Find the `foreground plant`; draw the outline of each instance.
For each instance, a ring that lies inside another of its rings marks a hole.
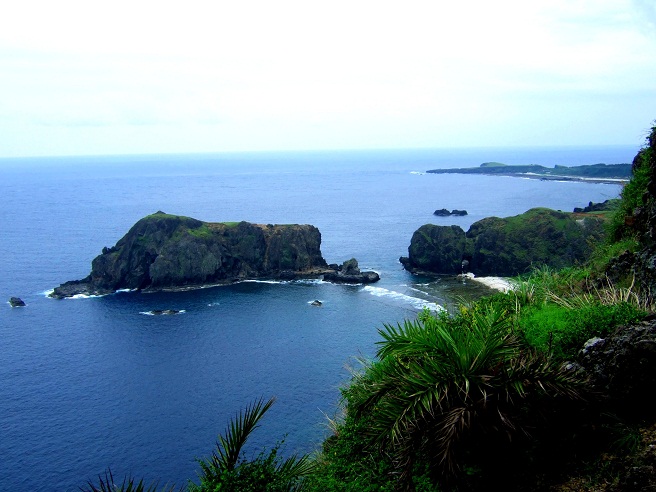
[[[526,349],[514,333],[511,315],[493,306],[475,309],[453,319],[445,315],[434,316],[424,312],[417,321],[407,321],[396,326],[387,325],[379,332],[382,337],[376,361],[367,363],[363,372],[355,377],[350,387],[344,391],[349,410],[356,418],[366,418],[372,445],[393,455],[402,480],[407,480],[418,457],[427,462],[435,476],[453,476],[460,471],[462,463],[462,444],[467,437],[492,433],[511,435],[525,431],[522,414],[527,404],[536,403],[545,397],[579,398],[580,381],[552,361]]]
[[[167,486],[159,490],[157,481],[147,486],[141,478],[138,482],[132,477],[125,477],[120,484],[115,482],[111,470],[107,470],[104,475],[99,475],[97,483],[88,480],[86,487],[81,487],[80,490],[84,492],[158,492],[174,492],[175,490],[182,490],[182,488],[176,489],[175,486]]]
[[[259,421],[274,403],[275,397],[265,402],[261,400],[249,405],[231,421],[224,434],[219,436],[215,450],[209,458],[199,460],[201,470],[200,485],[190,484],[189,488],[190,492],[209,492],[256,491],[279,492],[303,490],[303,478],[313,470],[313,464],[307,455],[299,457],[295,455],[283,460],[278,455],[280,445],[276,445],[268,454],[263,451],[258,457],[250,461],[245,459],[242,454],[243,447],[251,434],[259,425]]]

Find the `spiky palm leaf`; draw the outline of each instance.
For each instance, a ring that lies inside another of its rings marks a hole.
[[[451,473],[457,470],[456,449],[463,436],[476,425],[511,433],[521,428],[514,419],[516,400],[524,400],[533,395],[576,397],[576,379],[536,354],[522,351],[520,343],[512,329],[512,320],[506,313],[493,308],[469,313],[468,323],[454,323],[442,317],[422,317],[417,321],[408,321],[396,326],[387,325],[380,332],[382,339],[377,355],[378,361],[368,363],[346,391],[349,409],[357,415],[371,414],[370,431],[374,442],[381,447],[387,446],[395,452],[398,462],[408,473],[414,453],[420,449],[432,456],[435,463]]]
[[[236,418],[231,421],[224,434],[218,437],[216,460],[219,469],[224,470],[233,470],[238,462],[243,446],[252,432],[258,427],[258,423],[275,401],[275,397],[271,397],[266,403],[261,399],[254,403],[248,405],[244,411],[237,414]]]
[[[292,491],[303,489],[300,479],[313,471],[314,464],[307,455],[300,456],[294,455],[284,460],[277,457],[279,445],[275,446],[267,455],[264,451],[258,457],[248,462],[242,456],[243,447],[252,432],[259,426],[259,422],[275,401],[274,397],[265,402],[261,399],[247,406],[245,410],[239,413],[230,422],[223,435],[219,435],[215,451],[208,460],[199,460],[202,473],[200,486],[191,483],[189,491],[200,492],[220,490],[228,492],[255,488],[259,490]]]
[[[155,482],[147,486],[141,478],[138,482],[133,477],[125,477],[121,483],[117,484],[114,480],[112,472],[108,469],[103,475],[99,475],[97,484],[91,481],[87,481],[87,486],[79,488],[83,492],[157,492],[159,483]],[[176,486],[165,486],[160,492],[174,492]],[[176,490],[182,491],[182,487]]]

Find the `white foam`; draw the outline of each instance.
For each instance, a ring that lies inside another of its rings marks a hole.
[[[300,284],[306,284],[311,285],[324,283],[323,282],[320,278],[311,278],[309,279],[299,279],[290,281],[291,283]]]
[[[475,277],[475,275],[471,273],[467,273],[462,275],[462,276],[487,286],[492,289],[501,291],[502,292],[507,292],[512,291],[514,287],[511,281],[505,278],[499,277]]]
[[[248,279],[241,281],[244,283],[252,283],[271,284],[278,285],[282,284],[289,283],[289,281],[266,280]]]
[[[415,171],[411,171],[410,174],[420,175],[424,175],[426,174],[425,172]]]
[[[365,286],[363,290],[375,296],[389,298],[401,301],[412,305],[415,309],[422,310],[425,308],[435,311],[440,311],[445,309],[436,303],[419,298],[410,296],[394,291],[379,287],[369,286]]]
[[[277,285],[296,284],[318,284],[322,283],[322,280],[318,278],[310,278],[306,279],[302,279],[282,280],[269,280],[251,279],[247,279],[240,282],[247,283],[256,283]]]
[[[77,294],[69,297],[65,297],[65,299],[80,299],[95,298],[99,298],[104,296],[105,295],[100,295],[82,294]]]

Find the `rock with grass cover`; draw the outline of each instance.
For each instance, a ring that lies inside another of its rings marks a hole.
[[[317,277],[329,270],[320,250],[321,234],[313,225],[264,225],[240,222],[210,223],[187,217],[157,212],[140,220],[111,248],[103,248],[102,253],[93,260],[90,275],[83,279],[67,282],[54,289],[51,297],[62,298],[80,294],[97,295],[112,293],[121,289],[150,291],[177,290],[227,283],[243,279]]]
[[[409,248],[409,257],[401,257],[401,262],[408,271],[442,274],[457,274],[461,272],[463,260],[468,260],[468,270],[479,276],[514,276],[529,271],[532,267],[543,266],[561,268],[574,265],[587,259],[592,251],[592,245],[597,243],[604,237],[605,231],[602,219],[595,217],[582,218],[571,214],[544,208],[535,208],[517,216],[504,218],[490,217],[474,222],[466,233],[458,226],[442,226],[427,224],[421,227],[413,234]]]

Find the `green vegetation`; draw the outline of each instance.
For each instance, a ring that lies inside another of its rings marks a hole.
[[[486,162],[481,164],[480,166],[481,168],[498,167],[503,166],[507,166],[506,164],[498,162],[493,162],[495,161],[491,162]]]
[[[507,165],[496,162],[485,162],[478,167],[464,168],[436,169],[426,171],[430,173],[441,174],[451,173],[464,174],[482,174],[512,176],[535,177],[546,179],[571,179],[628,180],[631,176],[631,164],[599,164],[575,166],[557,166],[550,168],[536,164],[518,165]]]
[[[158,492],[173,492],[180,489],[176,489],[175,486],[167,486],[163,488],[158,488],[158,481],[147,486],[142,479],[137,482],[135,478],[129,477],[124,478],[119,485],[114,480],[111,470],[107,470],[104,475],[99,475],[97,484],[91,481],[87,481],[87,486],[80,489],[84,492]]]
[[[621,194],[621,198],[620,206],[614,217],[610,228],[611,236],[614,241],[618,241],[635,236],[635,229],[633,226],[633,215],[638,207],[645,205],[644,201],[647,196],[645,192],[650,179],[650,167],[649,163],[650,159],[654,159],[654,149],[647,147],[639,152],[634,161],[633,177],[624,187]]]
[[[367,432],[375,445],[391,454],[395,462],[403,465],[401,477],[410,477],[411,467],[419,455],[425,459],[433,475],[458,473],[463,468],[461,443],[479,439],[493,429],[516,434],[521,430],[519,411],[522,406],[519,402],[560,395],[574,397],[580,382],[557,365],[522,346],[513,326],[513,318],[504,310],[496,306],[476,306],[454,317],[443,315],[433,316],[427,310],[415,321],[394,327],[389,325],[379,332],[383,339],[375,361],[366,365],[363,373],[355,377],[345,394],[349,409],[356,417],[366,415],[370,423]]]
[[[224,434],[220,436],[215,450],[209,458],[198,460],[201,468],[200,485],[190,483],[188,492],[253,491],[282,492],[301,490],[303,477],[309,474],[314,466],[307,456],[293,456],[284,460],[278,456],[280,443],[267,453],[263,451],[254,460],[246,460],[242,455],[242,449],[251,433],[256,429],[261,419],[274,402],[273,398],[264,403],[262,399],[249,406],[232,421]]]

